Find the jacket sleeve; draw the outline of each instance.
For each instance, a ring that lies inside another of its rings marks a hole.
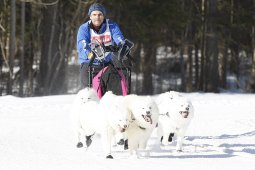
[[[121,31],[119,25],[114,22],[110,20],[109,21],[109,26],[112,36],[114,42],[118,45],[122,44],[124,41],[124,37]]]
[[[86,24],[81,25],[79,28],[77,35],[77,49],[78,53],[79,61],[80,64],[84,62],[88,62],[89,61],[88,56],[88,54],[91,50],[89,43],[90,45],[90,34],[89,30],[88,23],[84,23]]]

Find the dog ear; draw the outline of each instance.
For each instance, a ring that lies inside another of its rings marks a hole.
[[[167,111],[166,116],[171,117],[169,115],[169,111],[168,113]]]
[[[149,96],[146,97],[146,102],[152,103],[151,102],[153,101],[151,97]]]

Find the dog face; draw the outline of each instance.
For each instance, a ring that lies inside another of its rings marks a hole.
[[[153,123],[152,118],[152,114],[153,110],[152,112],[152,107],[150,98],[147,97],[141,104],[140,112],[142,117],[143,118],[145,122],[147,122],[151,124]]]
[[[123,131],[124,133],[127,128],[128,128],[129,122],[128,117],[129,119],[129,114],[128,110],[124,107],[122,106],[124,105],[113,104],[113,106],[111,106],[111,113],[110,118],[111,116],[110,120],[112,121],[112,126],[113,124],[114,129],[122,133]]]
[[[193,117],[193,107],[191,102],[184,97],[179,94],[178,92],[171,91],[162,94],[159,96],[158,105],[160,113],[160,115],[165,115],[168,117],[183,119],[187,119]]]
[[[140,125],[144,127],[145,128],[148,126],[152,126],[156,124],[158,119],[158,115],[159,115],[157,106],[156,104],[151,97],[147,96],[148,97],[141,97],[140,96],[139,101],[134,102],[132,106],[131,111],[133,115],[134,119],[136,119],[138,122],[139,120]]]
[[[182,99],[179,103],[179,113],[182,117],[183,118],[185,119],[189,117],[187,116],[190,116],[191,112],[193,112],[193,108],[191,103],[189,101],[185,100]]]
[[[99,99],[96,92],[93,88],[85,88],[81,90],[80,90],[77,95],[77,99],[81,105],[82,104],[85,103],[89,101],[99,101]]]
[[[116,130],[120,132],[124,132],[128,127],[129,123],[128,119],[130,116],[129,112],[127,108],[124,103],[124,97],[122,96],[118,96],[114,94],[110,91],[109,91],[105,93],[105,95],[101,98],[100,102],[103,106],[105,110],[109,113],[108,118],[108,119],[111,123],[111,126]]]
[[[193,106],[191,102],[185,98],[183,97],[178,97],[180,98],[176,98],[171,105],[173,106],[175,115],[176,116],[182,119],[189,119],[193,117]]]

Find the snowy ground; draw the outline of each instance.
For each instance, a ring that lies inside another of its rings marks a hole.
[[[115,170],[129,170],[142,169],[146,170],[177,169],[215,169],[219,170],[236,169],[254,169],[255,163],[255,94],[234,94],[190,93],[185,95],[192,100],[195,110],[195,116],[191,123],[186,135],[184,150],[182,153],[175,153],[172,146],[166,146],[161,150],[153,148],[156,138],[154,132],[149,142],[149,147],[152,149],[150,157],[142,158],[129,157],[128,153],[118,146],[114,150],[113,155],[115,159],[111,160],[105,159],[103,155],[100,141],[96,136],[88,151],[84,148],[76,149],[73,137],[69,116],[69,111],[75,95],[69,95],[27,98],[19,98],[11,96],[6,96],[0,97],[0,169],[7,170],[38,170],[42,169],[53,170],[97,170]]]

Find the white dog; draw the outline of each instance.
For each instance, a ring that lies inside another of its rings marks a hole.
[[[159,113],[158,108],[154,100],[149,96],[128,95],[124,97],[125,99],[125,104],[131,113],[131,115],[129,119],[130,120],[130,124],[128,129],[126,130],[125,134],[128,140],[128,147],[130,151],[132,155],[135,151],[138,157],[139,155],[138,150],[145,150],[147,145],[148,139],[149,139],[154,128],[155,128],[158,121]]]
[[[105,153],[107,158],[113,158],[111,154],[111,148],[112,144],[111,143],[114,137],[115,133],[120,132],[124,132],[128,126],[128,121],[129,113],[123,102],[123,96],[116,96],[111,92],[107,92],[101,99],[99,103],[96,101],[88,101],[82,105],[79,114],[79,120],[81,125],[81,129],[82,129],[86,137],[87,138],[96,133],[101,136],[102,144]],[[88,147],[92,141],[87,139],[86,143]]]
[[[158,132],[158,136],[161,140],[162,144],[165,145],[169,144],[169,142],[172,142],[172,138],[175,134],[177,138],[177,142],[176,149],[178,151],[182,151],[182,148],[184,136],[188,126],[190,122],[194,115],[194,110],[191,102],[186,98],[178,93],[179,92],[169,91],[171,92],[166,92],[159,95],[157,99],[156,99],[159,110],[160,116],[159,115]]]
[[[84,107],[82,106],[89,102],[94,103],[91,105],[96,105],[99,101],[99,96],[98,98],[96,91],[92,88],[88,88],[88,87],[79,91],[75,97],[71,111],[71,119],[73,124],[76,142],[78,148],[83,147],[83,145],[82,141],[85,136],[80,119],[80,115],[84,110],[83,111]],[[87,146],[91,144],[90,136],[85,137],[87,138],[86,142]]]

